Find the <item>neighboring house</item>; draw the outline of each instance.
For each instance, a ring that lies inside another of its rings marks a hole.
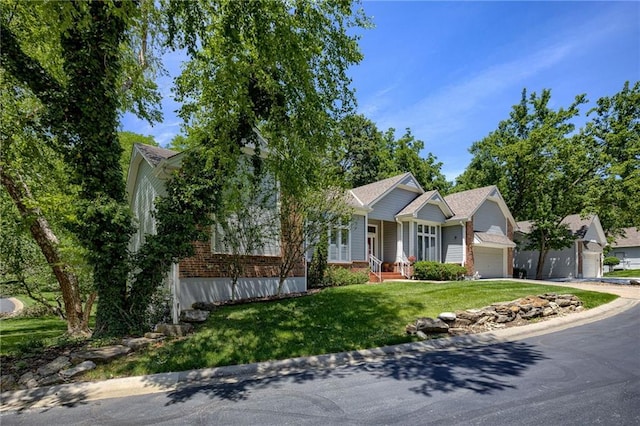
[[[549,251],[545,259],[542,279],[565,278],[597,278],[602,277],[603,250],[607,243],[604,231],[597,216],[590,216],[582,219],[578,214],[567,216],[561,223],[567,225],[569,229],[576,238],[575,242],[568,248]],[[531,251],[516,249],[514,267],[526,270],[527,277],[535,279],[539,254],[535,249]],[[515,238],[520,248],[525,242],[527,236],[531,231],[533,224],[529,221],[517,222]]]
[[[620,260],[620,264],[615,268],[632,269],[640,269],[640,231],[634,227],[623,229],[624,235],[617,238],[611,245],[612,249],[609,254],[616,257]]]
[[[424,191],[410,172],[349,190],[350,204],[355,209],[350,223],[330,230],[328,264],[345,266],[355,269],[378,271],[409,277],[409,258],[459,264],[466,267],[468,275],[478,274],[484,278],[507,277],[512,275],[513,231],[515,222],[497,188],[492,186],[462,192],[443,197],[436,191]]]
[[[194,302],[211,302],[231,299],[230,254],[219,238],[220,229],[212,229],[212,239],[208,242],[194,242],[195,255],[174,264],[168,281],[173,297],[173,305],[174,321],[181,310],[190,308]],[[181,166],[182,154],[170,150],[146,145],[136,144],[133,149],[127,181],[127,192],[131,209],[138,224],[138,229],[131,239],[130,250],[135,253],[144,243],[146,235],[156,233],[156,226],[153,213],[156,197],[166,195],[165,182],[172,172]],[[276,294],[278,283],[278,269],[280,250],[278,241],[247,256],[249,266],[245,270],[244,276],[239,279],[236,290],[238,299],[266,296]],[[282,293],[306,291],[306,277],[304,259],[301,259],[285,282]]]

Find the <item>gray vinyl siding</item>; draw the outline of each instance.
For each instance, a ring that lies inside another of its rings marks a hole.
[[[575,245],[561,250],[554,250],[549,252],[545,260],[542,276],[541,279],[575,277],[576,272]],[[514,267],[527,270],[527,278],[535,278],[538,264],[538,251],[534,250],[525,250],[517,249],[514,254]],[[524,246],[524,241],[519,243],[519,247]]]
[[[462,232],[463,228],[460,226],[442,227],[442,258],[444,263],[463,263],[463,243]]]
[[[395,215],[420,194],[399,188],[395,188],[382,199],[380,200],[372,206],[373,211],[369,213],[369,218],[374,219],[378,219],[390,221],[395,221]]]
[[[362,261],[366,260],[365,246],[366,244],[366,235],[365,216],[359,215],[353,215],[351,223],[351,261]]]
[[[409,232],[410,232],[409,228],[410,228],[409,222],[403,222],[402,226],[402,230],[403,250],[406,257],[413,255],[414,254],[409,252],[410,244],[409,246],[410,239]]]
[[[138,227],[137,231],[132,237],[130,243],[130,251],[137,252],[144,243],[146,234],[156,234],[156,226],[153,212],[155,209],[155,201],[158,196],[166,195],[164,182],[156,177],[151,166],[146,161],[142,161],[139,166],[138,172],[132,195],[131,208]]]
[[[489,200],[486,200],[476,212],[473,218],[474,227],[474,231],[479,232],[486,232],[506,235],[506,219],[497,203]]]
[[[384,222],[383,227],[383,261],[393,263],[396,261],[397,239],[397,226],[396,222]]]
[[[417,214],[418,219],[436,222],[443,223],[445,222],[446,218],[441,209],[437,205],[426,203],[422,208]]]

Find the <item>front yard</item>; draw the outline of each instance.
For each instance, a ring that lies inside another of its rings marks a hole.
[[[579,297],[588,309],[615,299],[614,295],[512,281],[483,282],[456,282],[437,284],[414,282],[391,283],[330,288],[313,295],[292,299],[223,307],[212,312],[207,322],[197,327],[195,333],[185,338],[168,340],[157,346],[120,359],[87,373],[83,379],[100,379],[230,365],[329,353],[403,343],[414,340],[405,334],[405,326],[420,316],[436,317],[440,312],[482,307],[493,303],[546,292],[571,293]],[[2,354],[14,353],[27,347],[30,339],[37,339],[37,333],[43,319],[6,319],[0,322]]]

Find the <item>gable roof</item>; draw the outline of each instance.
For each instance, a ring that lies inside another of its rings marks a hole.
[[[495,185],[483,187],[447,195],[444,199],[455,215],[446,221],[469,220],[486,200],[490,199],[497,202],[504,215],[514,226],[516,223],[498,189]]]
[[[629,228],[623,228],[624,236],[620,236],[616,238],[616,240],[612,243],[612,247],[640,247],[640,229],[633,227]]]
[[[134,146],[134,153],[137,148],[140,153],[149,163],[151,165],[155,167],[162,161],[180,153],[178,152],[160,147],[153,146],[135,143]]]
[[[601,243],[606,243],[606,239],[597,215],[589,216],[583,218],[578,214],[573,214],[565,217],[560,223],[566,225],[571,232],[571,233],[579,239],[584,239],[592,225],[595,225],[595,230]],[[521,221],[516,223],[516,230],[527,235],[531,232],[534,225],[534,221]]]
[[[437,190],[433,190],[424,193],[419,196],[397,213],[396,217],[407,216],[415,216],[429,201],[433,201],[437,203],[447,218],[453,215],[453,211],[451,209],[440,195]]]
[[[376,202],[393,189],[401,185],[414,188],[416,192],[421,193],[424,191],[410,172],[401,174],[352,189],[348,192],[358,201],[361,206],[370,206]]]
[[[445,200],[454,212],[454,216],[450,220],[468,219],[472,217],[475,212],[491,193],[491,191],[498,188],[494,186],[488,186],[484,187],[455,193],[446,196]]]

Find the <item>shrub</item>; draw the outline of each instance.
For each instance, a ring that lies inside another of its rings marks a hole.
[[[428,261],[420,261],[415,263],[414,268],[414,278],[420,280],[429,280],[444,281],[457,280],[464,276],[466,269],[462,266],[455,264],[451,264]]]
[[[527,269],[514,267],[512,277],[515,278],[526,279],[527,277]]]
[[[341,286],[361,284],[367,283],[369,279],[369,275],[368,272],[360,271],[362,272],[351,271],[350,269],[338,267],[330,267],[325,270],[323,285],[324,287],[335,286]]]
[[[605,257],[603,261],[603,264],[609,267],[609,271],[611,271],[613,268],[615,266],[619,264],[620,264],[620,261],[617,257],[613,256],[607,256],[609,257]]]
[[[314,250],[311,260],[308,267],[308,284],[309,288],[316,288],[324,286],[324,277],[327,267],[328,236],[325,232],[320,238],[320,239]]]

